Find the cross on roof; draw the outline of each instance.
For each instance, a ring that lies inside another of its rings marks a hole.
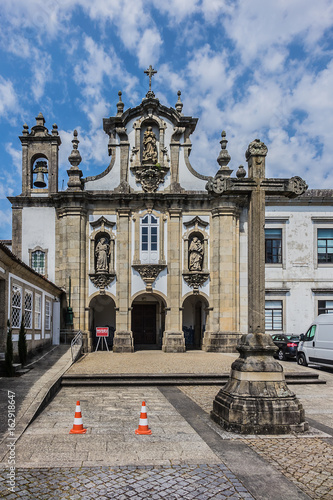
[[[151,82],[152,76],[158,72],[152,68],[152,65],[150,65],[148,69],[143,72],[149,76],[149,92],[151,92]]]

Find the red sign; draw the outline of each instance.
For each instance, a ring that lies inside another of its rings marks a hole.
[[[109,335],[109,328],[107,327],[96,327],[96,337],[108,337]]]

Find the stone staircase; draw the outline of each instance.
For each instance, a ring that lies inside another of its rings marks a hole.
[[[229,378],[229,374],[183,374],[143,374],[138,374],[82,374],[63,374],[61,384],[63,386],[134,386],[185,385],[224,385]],[[318,374],[304,371],[304,372],[285,373],[285,378],[288,385],[303,384],[325,384],[326,380],[320,380]]]

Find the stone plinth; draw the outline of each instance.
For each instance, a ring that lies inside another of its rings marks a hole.
[[[207,352],[221,352],[225,353],[230,352],[236,352],[237,345],[239,340],[240,340],[241,334],[237,332],[212,332],[206,331],[203,338],[202,349]]]
[[[128,331],[115,331],[113,343],[113,352],[118,353],[130,353],[134,352],[133,337],[132,332]]]
[[[182,331],[180,332],[165,331],[163,335],[163,339],[162,350],[163,352],[174,353],[180,352],[181,353],[186,351],[184,334]]]
[[[304,411],[302,405],[293,393],[288,388],[285,380],[282,366],[272,356],[277,349],[270,336],[266,334],[257,333],[243,335],[237,348],[241,356],[232,364],[230,377],[228,382],[219,392],[215,398],[211,415],[213,420],[228,431],[244,434],[284,434],[292,432],[304,432],[309,426],[305,419]]]

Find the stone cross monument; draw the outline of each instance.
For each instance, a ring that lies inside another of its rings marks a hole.
[[[301,195],[307,188],[305,181],[299,177],[288,179],[270,179],[265,177],[265,158],[267,154],[267,147],[258,138],[250,143],[246,152],[246,159],[248,163],[248,178],[245,178],[244,168],[240,167],[236,173],[237,179],[230,177],[231,171],[227,166],[230,158],[225,149],[226,140],[221,139],[222,150],[219,157],[221,166],[215,177],[209,180],[206,187],[209,192],[216,195],[227,194],[247,194],[249,201],[248,230],[248,333],[242,336],[237,349],[241,355],[232,365],[231,374],[228,382],[218,393],[213,404],[212,419],[228,430],[240,433],[255,434],[278,434],[306,430],[309,426],[304,420],[304,410],[294,394],[287,388],[282,367],[273,357],[276,347],[269,335],[265,334],[265,237],[264,233],[265,219],[265,197],[271,195],[280,195],[290,197]]]

